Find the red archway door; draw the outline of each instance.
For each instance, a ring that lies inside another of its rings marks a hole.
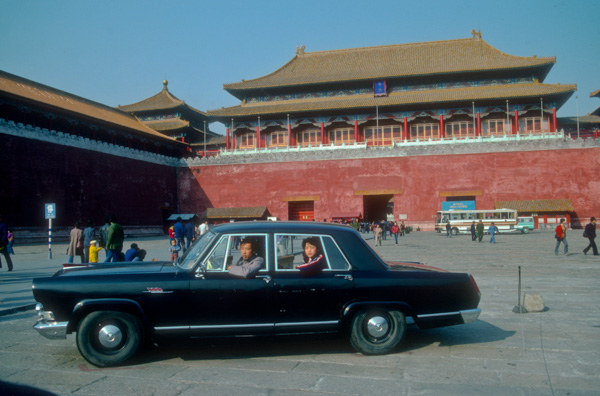
[[[296,202],[289,202],[289,214],[288,219],[294,221],[314,221],[314,201],[298,201]]]

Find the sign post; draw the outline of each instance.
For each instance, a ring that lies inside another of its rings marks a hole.
[[[45,205],[45,218],[49,220],[49,231],[48,235],[49,251],[49,259],[52,259],[51,241],[52,239],[52,219],[56,218],[55,205],[54,203],[48,203],[46,204]]]

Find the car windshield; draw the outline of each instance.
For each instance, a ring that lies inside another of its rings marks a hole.
[[[215,238],[216,234],[208,230],[203,236],[192,245],[190,247],[178,261],[177,264],[180,268],[189,269],[193,267],[206,248],[211,242]]]

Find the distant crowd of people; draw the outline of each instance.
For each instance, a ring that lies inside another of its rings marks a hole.
[[[185,252],[196,239],[197,237],[205,234],[208,229],[208,222],[204,221],[199,225],[197,227],[192,218],[184,222],[182,218],[178,217],[175,224],[169,228],[169,237],[170,243],[169,252],[171,261],[176,261],[181,253]]]

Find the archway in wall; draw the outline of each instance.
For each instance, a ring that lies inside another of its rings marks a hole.
[[[393,202],[394,194],[382,194],[380,195],[363,195],[363,210],[365,221],[369,222],[387,220],[390,214],[393,218]]]
[[[290,201],[288,204],[288,219],[294,221],[314,221],[314,201]]]

